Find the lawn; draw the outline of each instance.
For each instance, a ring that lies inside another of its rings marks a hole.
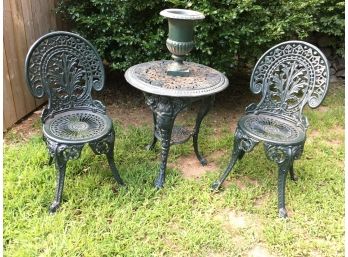
[[[4,181],[4,255],[12,257],[51,256],[195,256],[220,257],[227,256],[344,256],[344,86],[336,85],[329,88],[329,94],[320,108],[305,111],[310,123],[304,152],[301,159],[294,163],[299,179],[296,183],[288,179],[286,190],[287,206],[290,218],[284,220],[277,217],[277,166],[266,158],[261,144],[251,153],[247,154],[235,167],[220,193],[211,193],[210,186],[227,164],[232,144],[233,133],[229,121],[214,123],[215,116],[211,113],[203,123],[200,137],[202,150],[210,163],[205,173],[198,176],[186,176],[181,164],[194,156],[191,143],[172,146],[168,163],[166,184],[162,190],[155,190],[153,184],[159,165],[160,146],[153,151],[147,151],[144,146],[150,141],[152,131],[151,124],[138,126],[124,124],[115,120],[117,135],[115,150],[116,163],[127,186],[119,187],[112,177],[105,156],[95,156],[89,148],[85,147],[80,159],[69,162],[65,184],[63,205],[55,215],[49,215],[48,209],[54,194],[56,173],[53,165],[48,167],[48,154],[39,133],[24,139],[13,131],[9,131],[5,137],[3,177]],[[193,121],[193,117],[185,119],[190,125]],[[196,169],[200,169],[198,161],[194,161]],[[39,126],[36,121],[32,130]],[[233,110],[225,110],[232,115]]]

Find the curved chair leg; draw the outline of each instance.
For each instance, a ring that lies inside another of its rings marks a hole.
[[[120,176],[117,168],[114,161],[114,151],[115,133],[113,127],[110,132],[105,137],[98,141],[89,143],[90,146],[94,153],[98,155],[101,154],[105,154],[107,158],[110,168],[115,179],[120,185],[124,185],[124,183],[121,177]]]
[[[287,218],[287,212],[285,204],[285,193],[286,177],[289,170],[292,165],[292,161],[293,159],[291,146],[286,146],[274,145],[266,143],[264,144],[266,156],[272,161],[276,162],[278,165],[278,207],[279,217],[283,218]]]
[[[149,150],[153,150],[153,149],[155,146],[157,142],[157,139],[155,135],[156,128],[156,124],[157,120],[156,115],[157,114],[153,113],[153,137],[152,142],[148,145],[147,145],[146,149]]]
[[[304,147],[304,143],[300,145],[298,145],[293,147],[294,151],[294,160],[300,159],[301,156],[303,152]],[[293,181],[297,181],[298,179],[298,178],[295,173],[293,166],[293,162],[292,161],[290,168],[290,177]]]
[[[55,213],[56,211],[59,207],[61,203],[64,186],[65,174],[67,161],[62,158],[54,158],[56,159],[55,161],[57,172],[57,182],[55,194],[55,197],[49,209],[50,213]]]
[[[293,162],[290,167],[289,173],[290,171],[290,176],[291,180],[296,181],[298,180],[298,178],[295,173],[293,167]]]
[[[245,153],[246,152],[250,152],[255,146],[258,142],[258,141],[246,136],[241,130],[237,128],[235,134],[233,147],[230,161],[225,171],[221,174],[219,179],[212,184],[212,190],[217,191],[225,180],[231,171],[235,164],[238,159],[242,159]]]
[[[279,168],[278,169],[278,207],[279,217],[284,218],[288,217],[285,203],[285,192],[286,180],[287,174],[292,164],[290,164],[290,161],[285,161],[282,163],[278,164]]]
[[[45,136],[43,134],[42,139],[45,143],[48,148],[49,159],[48,162],[48,166],[49,166],[53,163],[55,152],[54,154],[55,148],[53,147],[56,147],[57,143],[53,144],[52,143],[51,141],[51,145],[49,145],[47,140]]]
[[[203,99],[202,100],[200,109],[197,115],[194,131],[193,136],[193,143],[194,151],[197,157],[197,158],[203,166],[207,164],[207,160],[202,156],[199,150],[198,143],[198,139],[200,127],[202,121],[210,109],[213,104],[214,100],[214,96],[210,96]]]
[[[293,172],[293,165],[294,159],[299,157],[301,154],[303,149],[303,145],[294,145],[290,146],[274,145],[266,143],[264,145],[266,154],[269,159],[276,162],[278,165],[278,205],[279,217],[284,218],[288,216],[286,208],[285,199],[285,194],[286,176],[289,171],[291,176],[295,175],[290,173]]]
[[[47,145],[51,154],[52,152],[53,158],[55,161],[55,165],[57,172],[57,184],[55,193],[55,197],[50,207],[50,213],[54,213],[59,207],[61,203],[64,185],[66,166],[68,160],[75,159],[79,158],[81,151],[83,147],[83,144],[69,145],[64,144],[60,144],[49,139],[45,139]]]
[[[241,151],[238,156],[238,160],[240,160],[244,157],[245,153],[245,151]]]
[[[125,184],[119,174],[119,172],[115,164],[114,159],[114,151],[113,151],[110,153],[106,154],[109,165],[113,175],[115,179],[118,183],[119,184],[123,186],[124,184],[125,186]]]
[[[50,213],[55,213],[58,208],[61,204],[63,191],[66,167],[67,162],[71,159],[75,159],[79,158],[81,151],[83,147],[83,144],[69,145],[63,144],[59,144],[59,143],[45,137],[43,137],[43,141],[44,140],[47,146],[48,150],[50,154],[49,163],[52,163],[53,160],[55,160],[55,165],[57,172],[57,184],[55,193],[55,197],[49,209]]]
[[[49,167],[53,162],[53,158],[50,154],[48,163]]]

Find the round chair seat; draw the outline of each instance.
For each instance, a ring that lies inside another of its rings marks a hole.
[[[73,110],[57,114],[52,118],[46,120],[43,126],[43,131],[46,136],[51,139],[58,142],[71,143],[84,143],[99,139],[107,134],[111,130],[112,126],[112,122],[110,118],[105,115],[98,113],[86,110]]]
[[[250,114],[245,116],[240,119],[238,124],[241,129],[245,132],[251,136],[256,138],[260,140],[272,143],[289,145],[304,142],[305,138],[305,131],[300,127],[293,123],[283,119],[274,116],[259,114],[260,115]]]

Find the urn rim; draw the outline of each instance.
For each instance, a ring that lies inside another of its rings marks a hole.
[[[169,9],[161,10],[160,15],[171,19],[190,20],[201,20],[205,18],[205,16],[200,12],[192,10],[184,9],[178,9],[173,8]]]

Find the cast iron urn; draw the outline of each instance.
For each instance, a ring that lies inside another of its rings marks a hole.
[[[187,66],[183,62],[185,56],[192,50],[194,46],[194,42],[193,40],[194,36],[193,29],[196,21],[204,19],[206,17],[201,13],[196,11],[183,9],[166,9],[160,12],[160,14],[168,19],[169,29],[168,37],[166,41],[166,45],[168,49],[172,54],[174,62],[169,65],[167,69],[167,74],[174,76],[189,76],[190,72]]]

